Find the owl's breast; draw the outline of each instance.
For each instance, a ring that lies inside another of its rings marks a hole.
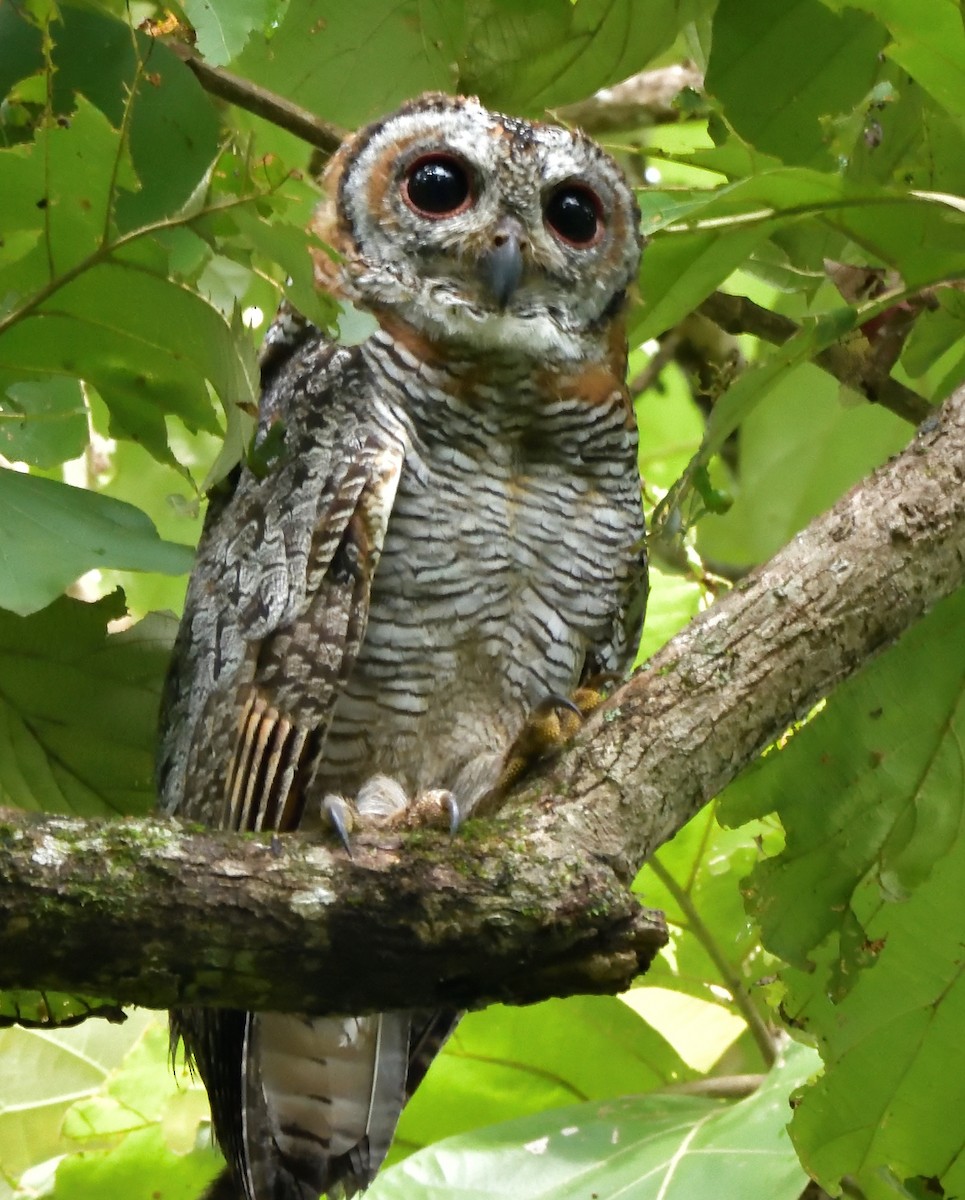
[[[580,678],[590,646],[607,641],[615,610],[620,606],[633,545],[641,533],[634,447],[623,428],[590,466],[558,439],[531,452],[520,438],[501,436],[415,446],[403,471],[372,590],[367,631],[354,671],[338,704],[326,745],[322,774],[345,791],[376,770],[394,776],[412,791],[451,785],[453,775],[473,756],[506,750],[532,709],[550,693],[568,693]]]

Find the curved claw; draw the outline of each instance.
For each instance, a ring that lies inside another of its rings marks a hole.
[[[453,793],[450,791],[445,793],[441,800],[442,804],[449,816],[449,828],[450,836],[455,836],[462,823],[462,815],[458,804]]]
[[[352,817],[348,806],[343,798],[334,794],[327,794],[321,804],[321,810],[323,817],[327,818],[350,858],[353,857],[351,842],[349,837],[353,824]]]
[[[546,714],[561,709],[569,710],[581,719],[584,714],[575,702],[569,697],[556,693],[548,693],[539,703],[534,711],[540,714]]]

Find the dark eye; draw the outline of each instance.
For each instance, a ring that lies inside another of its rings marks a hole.
[[[564,241],[578,247],[586,247],[594,243],[602,231],[601,206],[598,197],[586,187],[570,184],[563,186],[553,193],[545,205],[544,215],[547,225]]]
[[[471,198],[470,180],[466,169],[458,159],[444,155],[433,155],[418,159],[408,170],[403,187],[403,193],[412,208],[422,215],[433,217],[446,217],[468,209]]]

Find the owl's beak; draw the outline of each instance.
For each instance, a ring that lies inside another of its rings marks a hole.
[[[504,216],[498,221],[493,234],[491,248],[481,256],[479,265],[482,281],[500,309],[505,309],[520,282],[523,269],[522,253],[527,244],[524,227],[516,217]]]

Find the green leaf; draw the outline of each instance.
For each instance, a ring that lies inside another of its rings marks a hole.
[[[87,414],[79,383],[75,380],[55,377],[35,382],[28,381],[10,382],[3,393],[4,379],[0,375],[0,453],[10,462],[22,461],[39,468],[48,468],[80,455],[87,445],[88,435]]]
[[[740,469],[735,502],[726,514],[705,516],[698,525],[698,545],[702,554],[714,560],[742,566],[765,561],[815,516],[832,505],[843,492],[907,444],[912,433],[907,423],[883,408],[863,401],[848,403],[842,385],[809,363],[781,371],[774,379],[772,389],[744,415],[740,425]]]
[[[892,649],[834,692],[823,712],[725,792],[719,813],[729,825],[777,810],[787,834],[787,850],[758,867],[747,882],[747,895],[769,949],[804,970],[812,953],[829,935],[839,939],[840,962],[834,987],[840,994],[851,984],[865,954],[863,929],[868,911],[906,900],[961,837],[965,808],[965,779],[961,751],[965,728],[965,657],[948,651],[958,645],[965,622],[965,591],[960,591],[940,604]]]
[[[17,82],[29,75],[42,70],[43,66],[42,35],[40,30],[26,19],[14,4],[5,4],[0,7],[0,99],[6,96]]]
[[[952,0],[855,0],[823,0],[828,6],[839,11],[847,7],[867,9],[886,27],[892,39],[884,53],[897,62],[955,118],[961,130],[965,131],[965,33],[960,6]]]
[[[649,0],[645,6],[634,0],[581,0],[575,5],[566,0],[532,0],[523,6],[515,0],[485,0],[470,7],[468,42],[460,66],[460,91],[479,95],[485,103],[512,113],[534,113],[586,97],[599,88],[613,84],[638,71],[672,43],[678,31],[678,5],[672,0]]]
[[[165,1143],[162,1130],[154,1126],[130,1133],[115,1149],[84,1151],[64,1159],[57,1171],[55,1186],[49,1200],[103,1200],[108,1196],[122,1197],[126,1200],[195,1200],[223,1166],[220,1156],[212,1149],[199,1149],[183,1155],[170,1150]]]
[[[28,375],[51,374],[83,379],[95,386],[110,408],[118,431],[142,443],[162,460],[170,457],[164,413],[177,413],[191,429],[219,430],[206,387],[209,382],[226,404],[252,404],[255,391],[253,354],[246,338],[237,336],[221,314],[195,293],[130,262],[106,262],[91,268],[59,287],[32,312],[0,331],[0,353],[7,369]]]
[[[870,1200],[898,1193],[883,1183],[882,1175],[901,1181],[919,1175],[937,1180],[948,1197],[965,1195],[965,1129],[958,1117],[965,1109],[965,1045],[960,1034],[965,1024],[965,989],[961,937],[965,922],[965,838],[960,830],[953,849],[937,861],[924,884],[903,904],[886,904],[867,922],[867,937],[879,950],[873,970],[863,970],[848,995],[820,1023],[811,1022],[827,1067],[824,1075],[802,1095],[790,1130],[807,1169],[834,1194],[843,1175],[855,1178]],[[962,795],[960,755],[957,797]],[[798,1007],[791,994],[792,1011]]]
[[[331,297],[319,291],[315,283],[313,266],[309,248],[318,242],[304,229],[272,219],[265,219],[251,209],[238,211],[235,215],[235,220],[248,246],[256,249],[269,260],[284,267],[287,278],[285,290],[287,296],[300,313],[323,328],[331,324],[337,313],[336,303]]]
[[[161,42],[131,28],[129,24],[91,8],[66,6],[60,8],[60,20],[52,25],[54,73],[52,79],[54,112],[67,116],[75,107],[77,92],[99,108],[117,130],[126,125],[130,158],[142,188],[120,195],[115,216],[122,232],[171,216],[181,210],[203,182],[217,154],[221,134],[216,109],[191,71]]]
[[[632,1091],[646,1090],[693,1077],[693,1073],[668,1043],[616,997],[595,996],[553,1000],[527,1008],[494,1007],[465,1017],[403,1114],[395,1150],[410,1150],[442,1137],[515,1115],[537,1112],[551,1106]]]
[[[634,890],[648,906],[659,908],[666,914],[671,937],[669,948],[660,954],[637,990],[645,992],[650,985],[675,989],[697,999],[725,1004],[732,1015],[744,1017],[742,1011],[732,1000],[736,985],[744,989],[750,998],[770,964],[760,951],[758,931],[745,920],[739,883],[759,861],[762,845],[774,851],[781,843],[776,820],[748,822],[733,830],[721,828],[716,819],[714,803],[699,812],[654,858],[655,865],[645,865],[634,882]]]
[[[37,131],[35,142],[0,151],[0,173],[6,184],[0,191],[0,229],[6,231],[34,231],[43,237],[43,251],[48,279],[68,271],[94,252],[113,231],[112,214],[118,187],[136,188],[137,184],[126,149],[118,133],[99,110],[80,96],[73,114]],[[21,242],[22,249],[30,248],[27,241]],[[7,259],[16,262],[19,254]]]
[[[199,1124],[209,1116],[203,1088],[182,1063],[175,1073],[170,1060],[166,1020],[156,1017],[143,1028],[143,1034],[97,1090],[78,1099],[65,1115],[62,1132],[83,1149],[65,1158],[58,1168],[53,1196],[73,1199],[112,1196],[193,1200],[223,1165],[219,1155],[198,1137]],[[107,1150],[101,1149],[106,1141],[114,1144]]]
[[[265,27],[273,0],[184,0],[184,11],[197,33],[197,49],[212,66],[223,66],[242,51],[252,31]]]
[[[785,223],[796,223],[807,217],[818,219],[826,210],[846,202],[860,203],[859,195],[836,176],[799,168],[779,168],[709,190],[672,190],[650,189],[637,193],[641,206],[643,232],[653,237],[643,254],[639,283],[646,307],[639,320],[631,321],[631,339],[635,343],[661,334],[685,317],[738,267],[763,242]]]
[[[658,537],[672,535],[675,530],[693,523],[695,503],[692,479],[721,449],[728,437],[786,375],[789,368],[800,365],[842,337],[856,322],[856,313],[850,309],[838,309],[801,329],[766,359],[745,369],[713,407],[702,446],[677,483],[663,499],[654,514],[653,525]],[[697,515],[704,515],[702,505]]]
[[[144,814],[155,804],[154,755],[160,693],[175,629],[175,619],[157,613],[121,633],[107,635],[107,622],[124,614],[123,598],[117,593],[91,605],[64,597],[37,614],[24,618],[0,611],[0,804],[33,810],[91,816]]]
[[[168,1022],[158,1015],[128,1052],[123,1061],[95,1094],[77,1101],[66,1115],[63,1126],[64,1134],[77,1143],[133,1131],[162,1120],[170,1103],[190,1081],[189,1071],[182,1062],[177,1073],[172,1067]],[[195,1082],[194,1088],[200,1090],[199,1082]]]
[[[403,101],[426,90],[452,90],[454,81],[451,67],[461,48],[463,17],[458,7],[438,0],[368,0],[362,4],[348,4],[340,0],[292,0],[270,40],[255,34],[232,69],[334,122],[353,128],[394,108]]]
[[[670,574],[651,564],[649,574],[650,591],[648,596],[646,619],[635,666],[644,662],[687,624],[701,609],[704,598],[704,589],[694,580],[679,574]]]
[[[146,513],[166,541],[196,546],[202,529],[204,505],[196,483],[186,477],[184,471],[158,461],[142,447],[130,441],[119,441],[110,455],[111,475],[96,487],[98,491],[117,500],[134,505]],[[153,611],[181,612],[188,579],[187,575],[162,575],[154,573],[101,570],[103,588],[119,586],[123,588],[129,611],[139,617]],[[174,426],[171,431],[172,448],[179,462],[190,471],[194,480],[204,479],[221,448],[221,440],[205,433],[190,437],[187,431]],[[92,414],[97,428],[107,421],[101,406],[95,403]]]
[[[414,1156],[382,1175],[370,1191],[371,1200],[450,1200],[455,1193],[466,1200],[551,1200],[612,1200],[631,1196],[636,1200],[684,1200],[712,1196],[719,1200],[745,1200],[749,1196],[778,1200],[797,1200],[807,1181],[784,1129],[789,1115],[788,1094],[814,1070],[816,1055],[802,1046],[790,1046],[783,1062],[752,1097],[733,1105],[696,1097],[674,1096],[628,1097],[553,1110],[448,1140]]]
[[[39,610],[61,594],[66,587],[89,569],[104,567],[178,574],[189,571],[193,560],[192,548],[162,541],[152,523],[139,509],[90,491],[9,470],[1,470],[0,483],[0,606],[23,616]]]
[[[831,135],[826,119],[850,110],[867,94],[879,70],[878,57],[887,42],[887,33],[873,18],[852,9],[835,15],[817,0],[787,0],[779,5],[767,0],[721,0],[715,13],[713,43],[705,80],[707,91],[723,104],[728,119],[743,139],[790,164],[831,165],[827,144]]]
[[[766,238],[795,233],[807,243],[810,257],[820,258],[829,230],[855,241],[865,262],[869,256],[897,270],[908,289],[926,287],[965,272],[965,239],[962,235],[964,218],[953,197],[939,198],[853,184],[839,176],[801,168],[779,168],[710,190],[672,191],[653,189],[639,193],[644,232],[653,236],[642,257],[640,286],[646,306],[640,318],[629,322],[633,343],[659,335],[680,321],[745,260]]]
[[[22,989],[0,991],[0,1028],[18,1025],[35,1028],[48,1029],[64,1028],[78,1025],[89,1019],[105,1019],[115,1024],[122,1024],[126,1019],[126,1014],[114,1003],[105,1001],[101,998],[55,992]]]
[[[640,288],[646,306],[632,324],[631,335],[635,343],[657,337],[676,325],[737,269],[770,233],[769,228],[762,224],[734,227],[720,231],[693,231],[669,232],[655,238],[645,250],[640,275]]]

